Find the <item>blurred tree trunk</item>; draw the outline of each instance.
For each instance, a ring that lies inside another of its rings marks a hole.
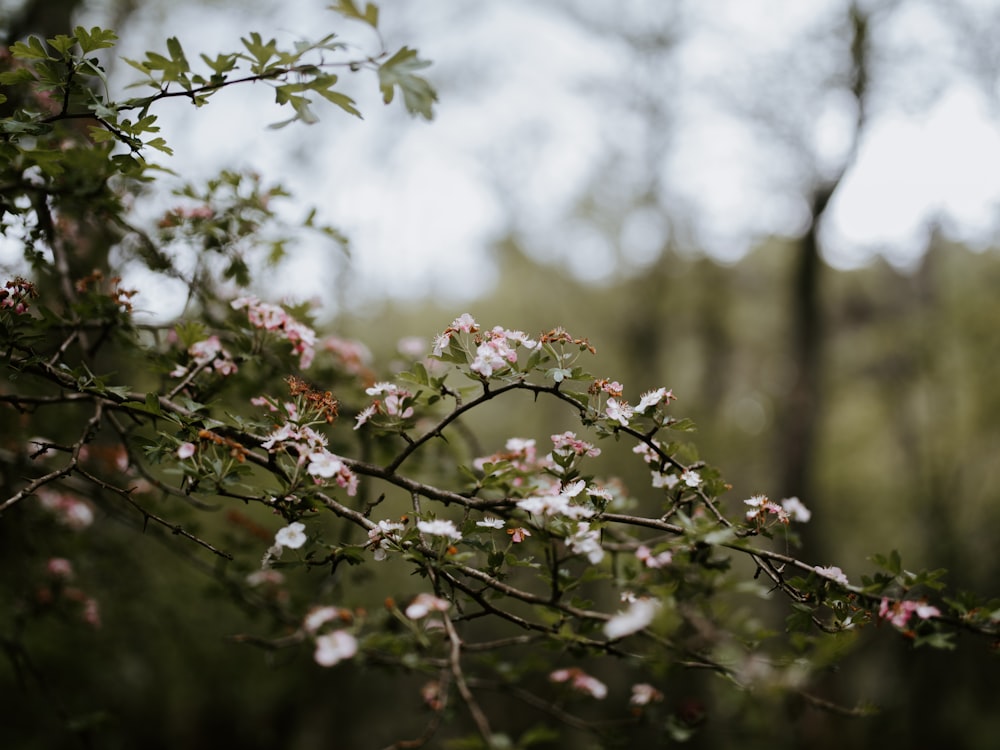
[[[83,5],[83,0],[29,0],[16,12],[5,14],[6,18],[3,29],[3,43],[7,46],[30,35],[36,35],[49,38],[59,34],[69,34],[73,26],[72,20],[75,13]]]
[[[781,469],[780,497],[799,496],[808,505],[814,495],[814,460],[817,444],[817,433],[822,406],[823,345],[825,336],[822,291],[823,262],[821,256],[820,231],[830,203],[855,159],[866,120],[866,109],[871,52],[869,34],[869,13],[852,1],[847,26],[850,55],[849,88],[855,103],[856,113],[851,145],[839,166],[830,178],[816,182],[809,195],[810,221],[798,244],[798,253],[793,271],[790,318],[792,324],[790,358],[794,373],[791,387],[779,424],[778,437],[779,465]],[[821,541],[810,527],[804,526],[801,533],[803,544],[815,553]]]

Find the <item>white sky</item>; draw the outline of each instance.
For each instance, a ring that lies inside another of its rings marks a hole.
[[[224,166],[253,168],[286,185],[352,238],[352,283],[367,296],[432,294],[466,300],[490,286],[493,270],[486,250],[502,230],[514,225],[531,251],[596,281],[624,265],[639,268],[653,258],[672,229],[723,259],[739,258],[762,234],[800,232],[804,221],[803,184],[843,155],[853,115],[848,98],[822,84],[836,73],[828,53],[839,43],[825,20],[844,16],[842,0],[717,0],[713,3],[592,0],[384,0],[380,4],[388,47],[410,44],[435,63],[427,74],[441,87],[438,117],[428,124],[381,105],[372,77],[351,84],[367,120],[358,122],[320,104],[321,124],[268,131],[265,125],[283,118],[267,90],[225,91],[201,111],[173,101],[159,110],[166,139],[177,151],[169,166],[188,175],[207,175]],[[907,0],[879,30],[875,107],[857,158],[833,204],[824,236],[826,260],[842,268],[867,262],[876,252],[903,266],[920,256],[929,222],[938,219],[951,234],[979,246],[995,242],[1000,214],[1000,138],[996,78],[991,100],[963,70],[962,45],[944,23],[937,0]],[[260,0],[235,11],[178,4],[158,15],[145,8],[122,36],[132,57],[177,34],[193,60],[196,52],[236,49],[247,30],[277,35],[318,36],[341,21],[318,1],[302,0],[299,16]],[[644,55],[599,24],[588,28],[573,22],[561,5],[605,17],[633,33],[655,29],[669,6],[671,17],[662,28],[679,36],[675,52]],[[279,290],[297,297],[328,296],[335,275],[316,248],[304,252]],[[575,203],[594,185],[598,185],[599,218],[573,216]],[[746,114],[762,112],[795,135],[780,139]],[[631,197],[654,184],[661,204],[636,207]],[[982,18],[1000,20],[989,3],[954,2],[953,7],[983,5]],[[363,27],[350,26],[347,35],[372,49]]]

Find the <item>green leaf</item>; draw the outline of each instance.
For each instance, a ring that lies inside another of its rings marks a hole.
[[[356,109],[354,100],[342,93],[329,90],[316,90],[319,94],[332,103],[338,106],[345,111],[363,120],[360,111]]]
[[[404,46],[379,68],[380,89],[383,95],[383,101],[387,104],[393,100],[396,86],[402,92],[406,108],[412,114],[418,114],[429,120],[433,118],[433,106],[437,99],[437,93],[427,80],[415,74],[415,71],[421,70],[429,66],[431,62],[418,59],[416,51]]]
[[[335,11],[348,18],[361,21],[368,24],[373,28],[377,28],[379,11],[376,5],[367,2],[363,14],[359,9],[353,0],[339,0],[337,4],[329,7]]]
[[[98,49],[110,48],[114,46],[118,38],[114,31],[95,26],[91,28],[89,32],[83,26],[79,26],[73,31],[76,37],[82,51],[85,54]]]
[[[18,59],[31,59],[54,60],[58,59],[50,56],[38,37],[32,36],[25,42],[16,42],[10,49],[13,56]]]

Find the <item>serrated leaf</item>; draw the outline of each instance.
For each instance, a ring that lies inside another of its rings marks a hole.
[[[361,12],[353,0],[339,0],[337,4],[329,7],[335,11],[346,17],[366,23],[372,27],[377,29],[379,12],[378,7],[371,3],[366,3],[364,12]]]
[[[81,26],[77,26],[74,32],[83,53],[85,54],[98,49],[110,48],[114,46],[118,38],[114,31],[95,26],[88,30]]]
[[[336,105],[345,111],[363,120],[360,111],[356,109],[354,100],[342,93],[329,90],[318,90],[319,94],[332,103]]]
[[[34,59],[55,60],[56,58],[51,57],[38,37],[32,36],[25,42],[16,42],[10,48],[11,54],[18,59]]]
[[[416,51],[404,46],[384,63],[379,69],[379,79],[384,103],[389,104],[393,100],[396,86],[402,92],[406,108],[412,114],[418,114],[429,120],[433,118],[433,106],[437,99],[436,92],[426,79],[415,74],[415,71],[421,70],[429,66],[431,62],[418,59]]]

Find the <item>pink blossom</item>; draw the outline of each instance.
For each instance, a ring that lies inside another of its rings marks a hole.
[[[315,640],[316,648],[314,654],[314,659],[318,665],[326,667],[332,666],[343,660],[352,658],[357,652],[358,646],[356,638],[344,630],[338,630],[331,633],[318,636]]]
[[[410,397],[409,392],[401,391],[401,392],[388,395],[383,402],[387,415],[403,419],[409,419],[414,413],[414,409],[411,405],[403,408],[402,404],[404,399]]]
[[[177,458],[183,460],[192,457],[196,451],[196,446],[190,442],[183,442],[178,448],[176,452]]]
[[[494,344],[494,342],[486,342],[478,346],[476,356],[470,365],[471,370],[478,373],[484,377],[489,377],[496,372],[504,369],[508,366],[508,362],[504,355],[504,350]]]
[[[604,699],[607,694],[607,688],[605,684],[576,667],[554,670],[549,676],[550,681],[558,683],[568,682],[573,689],[597,699]]]
[[[625,401],[612,397],[607,400],[605,411],[606,415],[611,419],[617,421],[624,426],[628,426],[630,420],[633,415],[633,408]]]
[[[86,502],[71,495],[44,488],[36,492],[41,505],[54,514],[57,520],[62,524],[73,530],[79,531],[90,526],[94,520],[94,512]]]
[[[635,557],[642,562],[646,567],[655,569],[664,567],[672,562],[672,555],[671,551],[667,550],[654,555],[648,547],[642,545],[636,549]]]
[[[369,544],[374,547],[374,560],[381,561],[387,558],[387,552],[394,544],[398,544],[400,538],[399,534],[403,531],[405,527],[403,523],[380,520],[377,526],[368,530]]]
[[[531,532],[522,527],[515,527],[517,528],[508,529],[507,533],[511,536],[511,541],[514,543],[520,543],[524,541],[526,537],[531,536]]]
[[[405,610],[405,615],[410,619],[414,620],[423,618],[435,611],[444,612],[450,608],[450,602],[425,592],[420,592]]]
[[[897,628],[904,629],[914,613],[921,619],[928,619],[940,616],[940,610],[924,601],[917,601],[909,600],[892,602],[887,598],[883,598],[880,604],[879,617],[888,620]]]
[[[359,412],[356,418],[354,429],[356,430],[366,423],[378,412],[379,404],[376,402],[366,407]]]
[[[634,706],[644,706],[653,702],[657,702],[663,700],[663,694],[651,685],[644,683],[640,683],[632,685],[632,694],[630,700],[630,704]]]
[[[665,400],[668,404],[673,397],[672,391],[662,387],[655,390],[647,392],[641,395],[640,403],[635,408],[635,413],[644,413],[647,408],[654,407]]]
[[[59,578],[68,580],[73,578],[74,572],[72,564],[68,559],[62,558],[52,558],[47,561],[46,568],[48,573],[55,578]]]
[[[312,608],[307,614],[303,622],[303,626],[306,631],[310,633],[316,633],[326,623],[343,619],[346,611],[334,606],[321,606]]]
[[[593,457],[600,455],[600,449],[585,441],[577,438],[575,432],[567,431],[560,434],[556,434],[551,436],[555,451],[562,454],[571,455]]]
[[[469,313],[464,313],[454,320],[449,328],[462,332],[471,333],[479,330],[479,326]]]

